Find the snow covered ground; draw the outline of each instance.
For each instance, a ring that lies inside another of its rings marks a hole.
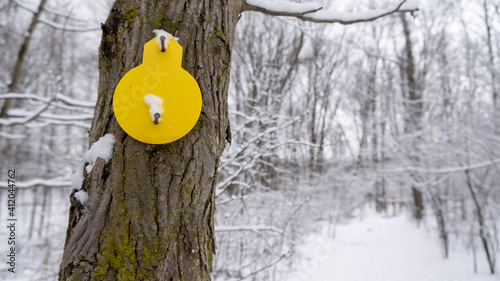
[[[434,232],[424,226],[419,228],[407,217],[403,215],[395,217],[384,217],[373,213],[361,221],[353,221],[348,224],[338,226],[335,239],[317,235],[310,235],[306,244],[298,248],[304,258],[289,281],[407,281],[500,281],[500,275],[490,275],[485,261],[484,253],[479,248],[477,252],[478,273],[474,274],[472,255],[460,250],[452,250],[449,259],[443,259],[439,241]]]

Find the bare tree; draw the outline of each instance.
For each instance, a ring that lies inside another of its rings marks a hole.
[[[35,12],[27,31],[23,42],[18,52],[17,57],[13,71],[11,77],[11,81],[8,88],[8,93],[13,93],[17,91],[20,78],[21,74],[22,67],[34,32],[39,20],[40,15],[45,6],[47,0],[41,0],[41,1],[36,12]],[[6,99],[1,109],[0,114],[0,118],[7,118],[7,112],[11,106],[12,102],[12,99]],[[0,131],[1,129],[1,123],[0,125]]]
[[[490,11],[489,6],[487,0],[483,0],[484,20],[486,31],[486,36],[487,34],[486,40],[488,51],[488,59],[491,78],[491,87],[493,104],[495,111],[498,111],[497,107],[499,92],[500,91],[497,79],[497,71],[495,67],[496,66],[493,46],[492,29],[492,24],[490,21]]]

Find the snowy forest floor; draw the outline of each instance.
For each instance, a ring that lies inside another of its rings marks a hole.
[[[473,255],[462,248],[456,249],[451,249],[449,259],[444,259],[436,232],[431,229],[435,226],[430,222],[425,220],[419,228],[408,216],[403,215],[395,216],[384,216],[369,210],[361,219],[353,220],[347,224],[338,225],[335,232],[337,237],[328,237],[318,234],[313,234],[309,236],[306,243],[297,249],[303,257],[291,278],[286,280],[295,281],[331,281],[335,280],[350,281],[487,281],[500,280],[499,275],[490,275],[481,249],[477,250],[477,261],[478,273],[474,274]]]
[[[432,216],[427,214],[419,228],[406,211],[402,211],[396,216],[377,214],[373,209],[373,204],[368,203],[354,212],[352,218],[336,225],[326,221],[313,222],[311,210],[305,208],[302,215],[310,219],[302,218],[303,224],[314,225],[314,228],[297,229],[305,239],[298,239],[292,254],[294,262],[290,264],[285,260],[277,264],[277,273],[274,280],[287,281],[442,281],[500,281],[499,274],[489,275],[483,250],[476,244],[478,274],[474,273],[473,254],[459,243],[452,243],[449,259],[444,259]],[[49,210],[43,211],[41,204],[31,204],[34,199],[20,191],[18,240],[19,244],[15,276],[6,271],[6,263],[0,264],[0,280],[17,281],[42,281],[57,280],[57,272],[63,248],[67,219],[68,204],[50,204],[49,202],[67,202],[67,190],[58,189],[48,197],[46,206],[51,206]],[[35,221],[29,222],[30,214],[45,214],[48,224],[39,221],[42,216],[35,216]],[[6,232],[2,230],[0,234],[0,240],[7,241]],[[325,209],[322,205],[312,204],[312,210]],[[219,255],[224,255],[224,248],[220,246]],[[215,280],[230,280],[221,276]],[[6,242],[0,249],[5,253]],[[5,212],[0,217],[6,222]],[[40,224],[48,226],[43,228],[35,226]],[[268,280],[248,278],[244,280]],[[0,197],[5,202],[4,192]],[[35,225],[31,231],[29,225]]]

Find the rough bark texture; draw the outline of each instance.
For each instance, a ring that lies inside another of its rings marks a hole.
[[[112,133],[116,139],[113,158],[106,164],[101,158],[96,162],[90,174],[85,174],[83,189],[88,191],[89,199],[83,206],[73,198],[65,248],[59,274],[61,280],[210,280],[212,257],[215,252],[213,213],[217,166],[228,136],[227,96],[231,53],[235,28],[242,5],[243,0],[202,0],[194,1],[117,0],[103,28],[99,65],[100,73],[99,91],[94,118],[90,132],[90,143],[94,142],[107,133]],[[154,37],[153,29],[161,28],[180,38],[179,42],[184,48],[183,67],[198,81],[203,97],[203,106],[200,118],[194,129],[183,138],[173,143],[164,145],[150,145],[139,142],[130,137],[119,127],[113,114],[112,98],[115,87],[123,75],[142,61],[143,45]]]

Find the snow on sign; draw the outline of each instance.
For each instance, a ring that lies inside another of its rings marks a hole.
[[[182,48],[170,34],[162,30],[155,30],[156,37],[144,45],[143,60],[142,64],[129,71],[119,82],[115,90],[113,100],[113,107],[116,119],[124,131],[136,140],[146,143],[155,144],[163,144],[175,141],[187,134],[195,125],[200,115],[202,104],[201,92],[197,83],[191,75],[181,67],[182,57]]]

